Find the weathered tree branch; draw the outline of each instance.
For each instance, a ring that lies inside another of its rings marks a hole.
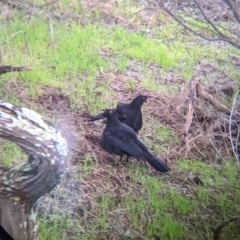
[[[12,72],[28,71],[32,69],[31,68],[27,66],[0,66],[0,75],[5,73]]]
[[[192,123],[194,109],[194,105],[196,98],[196,86],[198,82],[198,79],[194,77],[193,77],[190,82],[189,85],[190,90],[188,102],[188,108],[186,116],[186,120],[185,124],[184,129],[182,140],[182,146],[186,145],[187,151],[189,150],[188,141],[188,134],[190,127]]]
[[[221,111],[229,115],[231,114],[231,110],[227,108],[224,104],[220,103],[211,95],[204,90],[198,82],[196,86],[197,92],[197,94],[203,98],[208,101],[220,111]]]
[[[32,240],[37,238],[36,216],[37,217],[36,207],[39,200],[43,195],[51,191],[59,182],[64,173],[67,166],[68,148],[65,140],[57,129],[35,112],[25,108],[19,107],[0,100],[0,137],[13,142],[25,150],[29,157],[28,162],[15,167],[6,173],[0,180],[0,224],[9,234],[14,240]]]
[[[236,221],[240,220],[240,216],[235,216],[237,217],[232,217],[229,219],[225,221],[219,225],[214,229],[212,228],[214,234],[213,235],[213,240],[219,240],[220,238],[221,230],[230,223]]]
[[[236,6],[232,0],[225,0],[225,1],[229,6],[232,10],[235,17],[238,22],[240,23],[240,15],[238,11],[237,10]]]

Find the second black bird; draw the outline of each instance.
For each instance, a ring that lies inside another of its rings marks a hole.
[[[105,110],[102,115],[108,119],[107,124],[103,132],[100,142],[101,147],[105,150],[110,153],[114,153],[122,158],[124,154],[140,159],[147,161],[153,167],[158,171],[162,172],[166,172],[170,170],[168,166],[162,161],[153,155],[149,151],[142,141],[139,140],[136,134],[132,128],[124,124],[119,121],[118,116],[115,110],[109,109],[111,110]]]
[[[143,104],[149,97],[150,96],[144,95],[138,95],[137,97],[133,99],[130,103],[118,103],[116,109],[112,109],[112,110],[116,110],[116,112],[118,116],[119,121],[122,122],[130,127],[136,132],[138,132],[142,127],[142,115],[141,108]],[[99,114],[95,116],[91,116],[89,119],[90,121],[94,121],[99,120],[104,118],[106,117],[102,114]]]

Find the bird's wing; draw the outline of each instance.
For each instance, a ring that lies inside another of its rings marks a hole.
[[[124,128],[121,129],[113,139],[115,145],[122,149],[125,152],[132,156],[137,158],[141,158],[143,155],[143,153],[141,149],[136,143],[136,135],[134,131],[130,128],[124,125]]]
[[[125,103],[118,103],[116,108],[117,110],[118,118],[120,121],[121,122],[125,122],[127,120],[129,112],[128,113],[129,109],[128,111],[129,107],[129,104]]]
[[[130,155],[136,158],[141,158],[143,156],[142,151],[138,146],[131,142],[123,142],[123,141],[118,139],[114,139],[115,144],[125,152]]]
[[[129,104],[127,103],[118,103],[116,107],[116,109],[120,111],[124,111],[129,108]]]
[[[119,109],[126,109],[124,108],[129,107],[129,103],[118,103],[116,108]]]

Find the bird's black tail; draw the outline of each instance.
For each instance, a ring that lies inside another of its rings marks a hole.
[[[161,160],[154,156],[150,153],[148,152],[144,152],[144,157],[147,162],[149,162],[152,167],[153,167],[158,171],[162,172],[166,172],[170,170],[170,168]]]

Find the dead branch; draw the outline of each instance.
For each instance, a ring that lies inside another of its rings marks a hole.
[[[181,146],[184,147],[182,146],[186,145],[188,151],[188,133],[192,122],[194,109],[194,103],[196,99],[196,85],[198,81],[198,79],[194,77],[193,77],[190,82],[189,84],[190,92],[188,102],[188,108],[186,116],[186,118],[183,135],[182,140],[182,142]]]
[[[236,221],[240,220],[240,216],[234,216],[236,217],[231,217],[231,218],[225,221],[219,225],[214,229],[215,228],[212,228],[213,234],[213,240],[219,240],[220,238],[221,230],[230,223]]]
[[[207,37],[197,32],[191,28],[186,25],[183,21],[183,20],[178,17],[174,14],[167,8],[164,5],[161,1],[161,0],[156,1],[158,2],[160,8],[161,8],[166,12],[177,22],[182,26],[187,29],[187,30],[200,37],[206,40],[211,41],[221,41],[224,39],[218,38],[213,38]]]
[[[239,105],[240,101],[239,100],[239,95],[240,91],[238,91],[235,95],[233,102],[232,109],[229,121],[229,126],[230,140],[232,148],[234,154],[238,164],[238,168],[240,169],[240,163],[239,152],[240,152],[239,145],[240,133],[240,129],[239,118],[240,120]]]
[[[32,15],[34,14],[37,17],[41,19],[44,19],[42,14],[43,14],[48,18],[54,18],[58,20],[60,19],[59,17],[49,11],[45,10],[43,12],[44,7],[45,7],[58,1],[60,0],[53,0],[52,2],[48,2],[41,5],[40,6],[32,3],[29,1],[23,1],[17,0],[19,1],[13,0],[0,0],[0,2],[2,2],[7,5],[20,11],[26,12],[27,14]]]
[[[5,173],[0,182],[0,224],[8,233],[13,239],[28,240],[32,240],[37,239],[37,231],[36,220],[37,216],[36,207],[41,197],[52,190],[60,181],[67,167],[68,149],[66,142],[59,131],[35,112],[23,107],[19,107],[0,100],[0,137],[15,143],[23,149],[29,155],[28,162],[15,167]]]
[[[0,0],[0,2],[2,2],[12,7],[13,8],[15,8],[19,10],[22,10],[23,8],[18,6],[18,5],[12,2],[10,2],[6,0]]]
[[[234,91],[237,87],[237,85],[235,81],[228,81],[224,82],[215,84],[217,83],[210,83],[204,86],[203,87],[206,92],[210,94],[215,94],[213,93],[221,92],[230,93],[232,95]]]
[[[240,23],[240,15],[238,11],[237,10],[236,4],[231,0],[225,0],[225,1],[229,6],[233,12],[234,15],[237,21]]]
[[[215,31],[215,32],[219,37],[223,37],[223,35],[217,27],[218,26],[215,26],[211,20],[207,17],[203,10],[201,6],[198,2],[199,1],[194,0],[195,3],[199,9],[202,14],[204,18],[207,22]]]
[[[197,9],[199,9],[202,18],[207,27],[201,24],[203,26],[197,25],[203,31],[201,32],[196,31],[193,26],[196,25],[189,21],[189,16],[187,16],[185,12],[182,14],[178,14],[174,13],[174,10],[171,10],[167,7],[165,5],[163,0],[152,0],[154,1],[147,0],[149,5],[153,5],[158,8],[162,9],[168,14],[177,22],[186,29],[196,35],[206,40],[211,41],[223,41],[228,43],[239,49],[240,49],[240,44],[239,39],[238,30],[232,31],[221,26],[217,26],[216,22],[211,21],[204,11],[201,3],[197,0],[193,0]],[[240,16],[238,12],[239,6],[232,0],[229,0],[221,2],[226,5],[226,8],[231,8],[233,14],[233,18],[238,25],[240,22]],[[198,22],[198,18],[191,17],[194,21]],[[216,15],[215,11],[212,15]],[[211,33],[211,35],[209,34],[206,33]],[[188,5],[191,6],[191,4]]]
[[[197,95],[202,97],[202,98],[206,100],[212,104],[214,106],[220,111],[225,113],[229,115],[231,114],[231,110],[226,107],[226,106],[221,103],[218,102],[213,96],[208,93],[201,87],[200,83],[197,83],[196,87],[197,91]]]
[[[31,68],[27,66],[0,66],[0,75],[5,73],[12,72],[28,71],[32,69]]]

